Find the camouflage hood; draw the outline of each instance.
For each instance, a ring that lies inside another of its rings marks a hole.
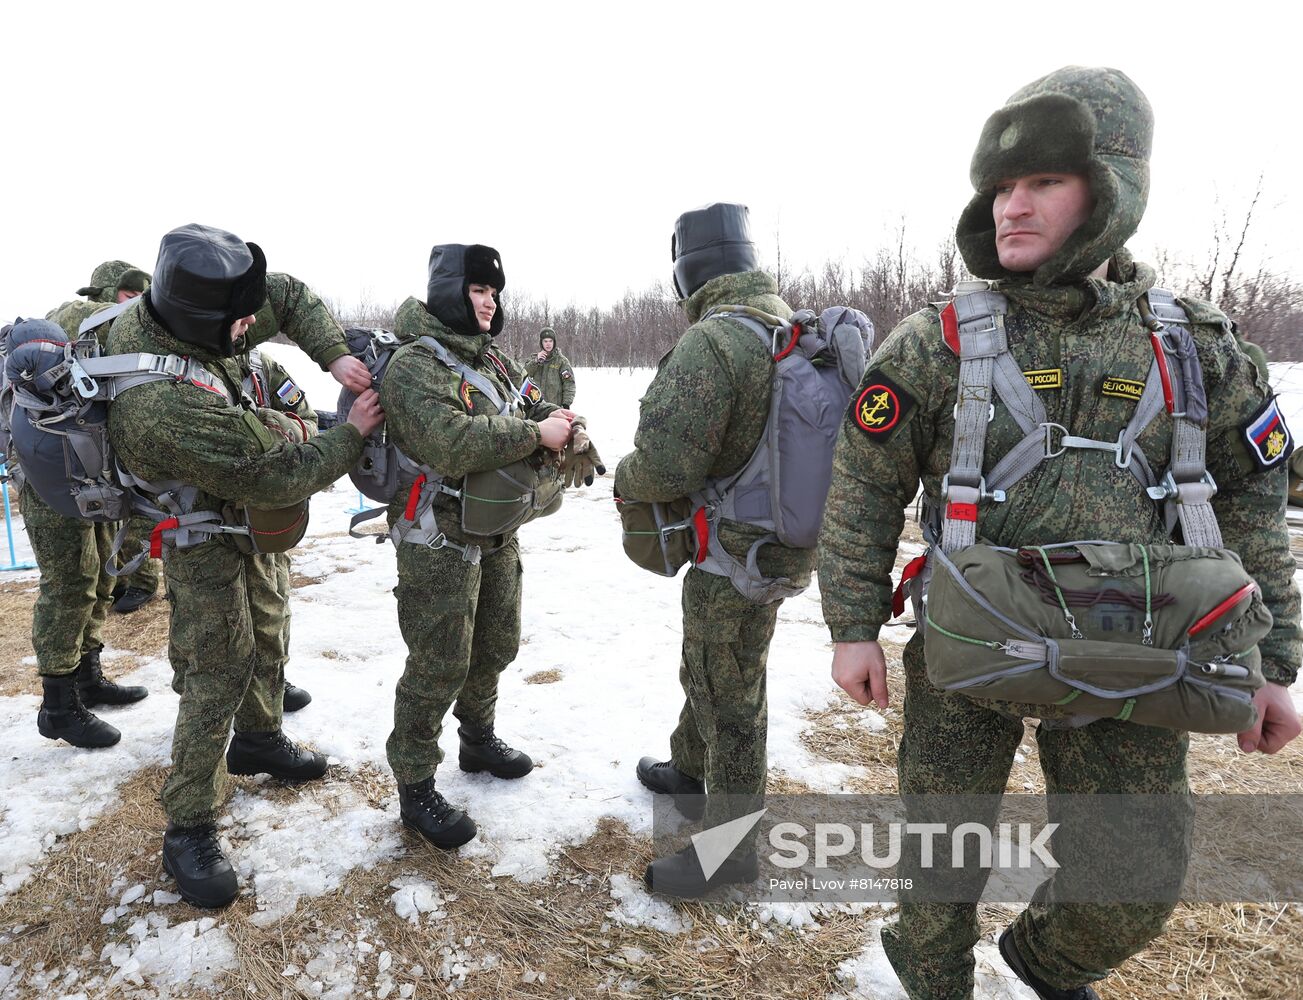
[[[1142,91],[1124,73],[1108,68],[1064,67],[1020,89],[984,124],[970,168],[970,178],[976,193],[962,214],[956,230],[957,245],[970,272],[981,278],[1003,278],[1012,275],[998,263],[993,216],[994,186],[1000,181],[1043,172],[1084,174],[1089,179],[1096,204],[1090,217],[1031,278],[1040,287],[1080,280],[1119,250],[1137,229],[1147,203],[1153,123],[1151,107]]]
[[[148,288],[151,278],[150,274],[124,261],[112,260],[101,263],[93,271],[88,285],[78,289],[77,294],[98,302],[116,303],[118,292],[124,290],[142,293]]]
[[[688,298],[680,303],[690,322],[695,323],[710,309],[720,305],[745,304],[782,318],[790,316],[792,310],[779,298],[777,281],[764,271],[749,271],[743,273],[727,274],[709,280]]]

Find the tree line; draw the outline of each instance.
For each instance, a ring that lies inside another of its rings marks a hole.
[[[523,360],[538,351],[538,332],[547,325],[556,330],[559,347],[576,366],[629,368],[654,365],[689,325],[668,282],[660,281],[640,291],[630,291],[608,308],[568,304],[560,308],[526,293],[503,293],[507,322],[497,342],[511,355]],[[830,260],[817,270],[793,270],[784,263],[781,247],[766,269],[776,276],[781,297],[795,309],[847,305],[860,309],[873,320],[879,343],[904,317],[930,301],[936,301],[967,276],[953,239],[947,239],[924,255],[913,249],[901,224],[891,241],[857,264]],[[1161,251],[1156,258],[1160,284],[1178,292],[1214,302],[1236,321],[1240,334],[1262,346],[1272,361],[1303,361],[1303,283],[1262,264],[1251,268],[1244,263],[1244,245],[1253,211],[1252,205],[1242,226],[1232,228],[1224,218],[1215,230],[1212,247],[1197,264]],[[391,328],[397,304],[364,303],[334,309],[346,326]]]

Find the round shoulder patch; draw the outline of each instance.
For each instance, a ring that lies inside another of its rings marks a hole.
[[[894,432],[905,423],[916,404],[914,397],[904,388],[882,371],[870,371],[847,414],[847,419],[872,440],[884,442],[894,436]]]
[[[898,422],[901,415],[901,405],[898,392],[884,382],[877,382],[866,387],[856,400],[855,409],[855,420],[862,429],[872,434],[883,433],[893,428]]]

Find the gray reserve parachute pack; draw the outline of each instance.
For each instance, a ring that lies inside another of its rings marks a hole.
[[[702,491],[672,503],[652,503],[617,497],[626,554],[637,564],[660,575],[673,576],[687,561],[703,570],[728,578],[743,597],[763,605],[798,594],[805,589],[784,578],[767,578],[759,571],[757,559],[762,546],[776,542],[796,549],[815,547],[831,480],[833,453],[844,415],[863,374],[873,339],[873,324],[860,310],[832,306],[818,315],[804,309],[786,321],[746,306],[720,305],[701,318],[733,320],[759,338],[774,359],[769,415],[763,434],[747,463],[735,474],[709,482]],[[718,542],[717,525],[722,518],[758,527],[769,533],[753,544],[744,562],[735,558]]]

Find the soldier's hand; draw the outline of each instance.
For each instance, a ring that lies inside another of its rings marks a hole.
[[[378,394],[372,389],[367,389],[358,396],[349,410],[347,422],[355,426],[364,437],[370,434],[383,424],[385,417],[384,412],[380,405]]]
[[[542,446],[555,451],[564,449],[571,436],[571,421],[558,410],[538,423]]]
[[[1279,684],[1269,682],[1255,693],[1253,700],[1257,713],[1257,722],[1254,727],[1238,734],[1238,742],[1241,750],[1246,753],[1257,751],[1273,755],[1299,735],[1301,728],[1300,718],[1287,688]]]
[[[371,388],[372,382],[371,375],[366,365],[359,359],[351,355],[346,355],[332,361],[327,367],[330,372],[337,382],[354,393],[362,393],[366,390]]]
[[[884,654],[879,643],[875,641],[861,642],[836,642],[832,666],[832,679],[861,706],[873,701],[879,709],[887,709],[889,702]]]

